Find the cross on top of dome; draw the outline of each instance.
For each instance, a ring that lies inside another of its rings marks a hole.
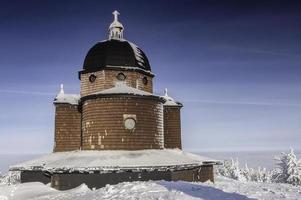
[[[114,16],[114,21],[118,21],[118,15],[120,15],[120,13],[116,10],[112,13]]]
[[[118,20],[118,15],[120,15],[120,13],[116,10],[112,13],[114,16],[114,20],[111,24],[109,28],[109,39],[114,39],[118,40],[123,39],[123,31],[124,27],[123,26]]]

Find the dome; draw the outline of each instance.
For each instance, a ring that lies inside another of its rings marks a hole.
[[[118,21],[114,21],[114,23],[113,21],[109,27],[109,29],[111,29],[115,27],[117,27],[123,29],[124,29],[123,25],[119,22]]]
[[[138,47],[134,44],[127,41],[123,39],[111,39],[96,43],[88,52],[86,56],[84,61],[83,68],[85,70],[101,68],[105,68],[107,66],[136,67],[147,71],[151,71],[150,65],[148,59],[143,51]]]

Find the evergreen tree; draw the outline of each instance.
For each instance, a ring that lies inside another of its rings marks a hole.
[[[278,164],[277,162],[278,167],[277,171],[274,175],[274,178],[276,182],[287,183],[295,185],[301,185],[301,161],[297,159],[297,158],[292,148],[289,153],[282,153],[282,154],[281,158],[278,158]]]
[[[239,164],[238,159],[234,160],[233,161],[232,157],[230,162],[228,161],[224,162],[224,165],[218,169],[218,173],[223,176],[233,179],[241,181],[246,181],[246,179],[244,175],[242,170],[239,168]]]
[[[245,168],[239,169],[239,163],[237,159],[235,160],[231,159],[230,161],[225,161],[223,166],[218,167],[218,173],[223,176],[233,179],[241,181],[267,182],[275,182],[286,183],[294,185],[301,185],[301,160],[298,160],[292,148],[289,153],[282,153],[281,158],[278,158],[277,168],[272,170],[267,170],[264,168],[259,167],[257,170],[248,167],[246,163]]]
[[[248,167],[247,163],[246,165],[245,163],[245,167],[242,171],[243,176],[244,176],[247,181],[252,181],[252,180],[251,176],[252,172],[253,169]]]

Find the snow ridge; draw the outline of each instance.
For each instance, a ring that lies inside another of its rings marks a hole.
[[[140,66],[144,66],[145,63],[143,57],[142,53],[139,47],[133,43],[129,42],[129,43],[131,46],[135,54],[135,57],[137,61]]]
[[[117,82],[115,86],[116,87],[111,88],[98,92],[92,93],[92,95],[103,94],[131,94],[145,96],[154,96],[154,95],[148,92],[141,90],[128,86],[123,82]]]
[[[80,95],[76,94],[59,94],[59,96],[58,94],[54,100],[54,103],[67,103],[73,105],[78,105],[80,99]]]
[[[82,151],[58,152],[49,154],[36,159],[10,167],[10,170],[36,170],[36,169],[53,172],[77,171],[82,172],[91,172],[96,171],[99,173],[105,173],[113,171],[121,171],[130,169],[138,171],[145,170],[162,170],[185,169],[200,166],[204,163],[208,163],[215,164],[217,161],[204,157],[184,152],[178,149],[152,149],[148,150],[141,150],[131,151],[121,150],[91,151],[86,150]]]

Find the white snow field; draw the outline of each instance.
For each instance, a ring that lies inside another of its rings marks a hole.
[[[224,177],[218,176],[215,183],[193,183],[181,181],[175,182],[159,181],[137,182],[128,182],[115,185],[108,185],[103,188],[95,190],[91,190],[84,185],[84,184],[76,188],[65,191],[59,191],[52,189],[49,185],[45,185],[41,183],[28,183],[11,185],[0,184],[0,200],[83,200],[126,200],[131,199],[140,200],[188,200],[193,199],[216,200],[246,200],[251,199],[274,200],[280,199],[297,200],[301,200],[301,187],[298,187],[287,184],[266,183],[246,182],[241,182],[230,179]]]

